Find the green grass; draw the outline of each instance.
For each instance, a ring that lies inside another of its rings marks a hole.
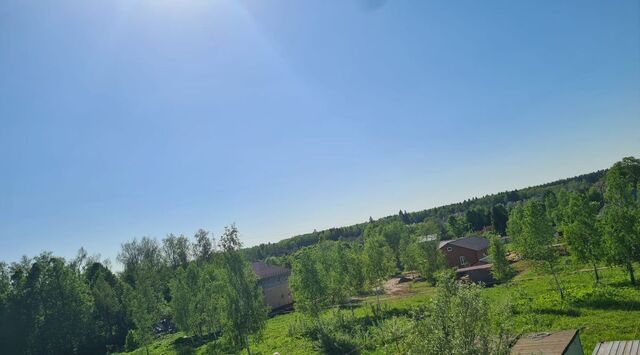
[[[630,286],[627,274],[618,268],[604,268],[599,270],[602,278],[600,285],[596,285],[592,270],[585,266],[572,264],[569,258],[563,258],[560,279],[561,284],[565,292],[565,301],[561,300],[551,276],[545,275],[541,269],[529,268],[523,262],[518,266],[525,269],[509,283],[486,289],[483,294],[495,301],[510,299],[515,303],[518,313],[513,317],[514,327],[520,333],[580,328],[580,337],[586,353],[590,353],[598,341],[640,339],[640,290]]]
[[[585,353],[590,353],[598,341],[640,339],[640,289],[631,287],[627,274],[618,268],[604,268],[600,270],[602,281],[596,286],[592,271],[586,266],[573,264],[569,258],[561,258],[560,281],[566,293],[565,301],[561,300],[551,277],[542,270],[523,262],[515,264],[520,273],[508,283],[484,289],[483,293],[492,303],[509,301],[513,306],[516,313],[511,319],[513,328],[516,333],[522,333],[580,328],[580,334]],[[254,354],[270,355],[277,351],[281,354],[307,354],[315,352],[311,340],[300,336],[289,336],[289,329],[299,315],[295,313],[276,316],[268,320],[262,339],[251,346]],[[397,314],[404,314],[414,307],[428,302],[433,295],[434,289],[423,282],[408,283],[407,293],[401,296],[382,296],[381,301]],[[187,346],[178,347],[175,341],[182,337],[181,332],[161,338],[149,347],[150,354],[205,354],[206,345],[193,349]],[[357,318],[362,318],[371,314],[369,305],[376,302],[375,295],[360,300],[359,305],[353,311]],[[381,348],[367,351],[373,354],[385,352]],[[143,348],[132,353],[138,355],[146,354]]]

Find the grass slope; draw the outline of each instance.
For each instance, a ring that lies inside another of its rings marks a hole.
[[[598,341],[640,339],[640,289],[631,287],[626,274],[620,268],[602,268],[600,272],[603,279],[599,286],[595,284],[592,270],[573,264],[569,258],[561,258],[562,265],[560,279],[566,292],[565,300],[561,301],[551,277],[523,262],[515,264],[520,272],[513,280],[508,283],[483,290],[483,295],[492,301],[501,302],[508,300],[513,304],[516,313],[512,319],[514,330],[520,334],[529,332],[548,331],[578,328],[581,332],[581,339],[586,353],[590,353]],[[292,313],[274,317],[268,320],[262,339],[253,345],[252,350],[254,354],[270,355],[276,352],[283,354],[307,354],[315,352],[311,340],[301,337],[289,336],[289,329],[296,322],[297,314]],[[418,305],[428,302],[435,290],[422,282],[406,283],[406,292],[400,296],[387,296],[382,298],[384,303],[400,315]],[[161,338],[149,347],[150,354],[207,354],[207,344],[193,348],[179,341],[183,334],[179,333]],[[357,317],[367,317],[370,312],[367,304],[375,302],[375,297],[368,297],[361,300],[354,312]],[[383,349],[365,350],[361,353],[384,353]],[[144,349],[139,349],[131,354],[141,355],[145,353]]]

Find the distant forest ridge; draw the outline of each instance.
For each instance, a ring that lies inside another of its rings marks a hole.
[[[570,191],[585,191],[595,186],[601,193],[603,184],[602,180],[607,170],[603,169],[597,171],[530,187],[497,193],[471,199],[460,202],[414,212],[408,212],[401,210],[396,214],[365,222],[343,227],[336,227],[295,236],[272,243],[263,243],[243,250],[247,258],[251,260],[262,260],[271,256],[280,256],[290,254],[301,248],[312,245],[322,240],[340,240],[353,241],[361,238],[367,225],[371,223],[386,223],[398,220],[408,225],[422,222],[429,218],[434,218],[444,225],[450,216],[458,216],[472,210],[482,210],[489,211],[493,206],[502,205],[510,209],[515,203],[533,198],[540,198],[549,192],[557,193],[561,188]]]

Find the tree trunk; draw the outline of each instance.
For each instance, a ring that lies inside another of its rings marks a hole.
[[[250,345],[249,343],[249,339],[247,335],[245,335],[245,341],[247,349],[247,351],[248,355],[251,355]]]
[[[636,281],[634,271],[633,265],[630,261],[629,263],[627,263],[626,267],[630,277],[631,284],[635,286],[636,285]]]
[[[560,284],[556,274],[555,269],[552,262],[549,262],[549,265],[553,276],[558,290],[560,294],[562,300],[564,300],[564,295],[563,290]]]
[[[599,283],[600,279],[598,272],[596,263],[594,262],[593,264],[594,272],[596,280],[596,283]]]

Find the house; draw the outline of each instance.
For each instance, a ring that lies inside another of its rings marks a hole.
[[[595,355],[636,355],[640,354],[640,340],[633,340],[631,341],[619,341],[601,342],[596,345],[592,354]]]
[[[492,265],[491,263],[485,264],[481,264],[483,263],[470,267],[456,269],[456,278],[460,279],[467,280],[474,283],[483,283],[487,285],[491,285],[497,282],[496,281],[491,273]]]
[[[526,335],[520,338],[511,350],[511,355],[528,355],[532,354],[557,355],[584,355],[583,349],[581,344],[578,330],[574,329],[550,333],[538,333]]]
[[[253,262],[251,265],[253,271],[256,275],[258,280],[258,284],[263,290],[266,305],[272,310],[275,310],[292,304],[293,300],[289,286],[288,279],[291,273],[289,269],[283,267],[271,265],[261,262]]]
[[[488,239],[477,236],[472,236],[470,237],[460,238],[458,239],[440,242],[439,248],[444,255],[446,263],[448,266],[457,268],[464,267],[474,266],[483,258],[487,256],[489,245]]]

